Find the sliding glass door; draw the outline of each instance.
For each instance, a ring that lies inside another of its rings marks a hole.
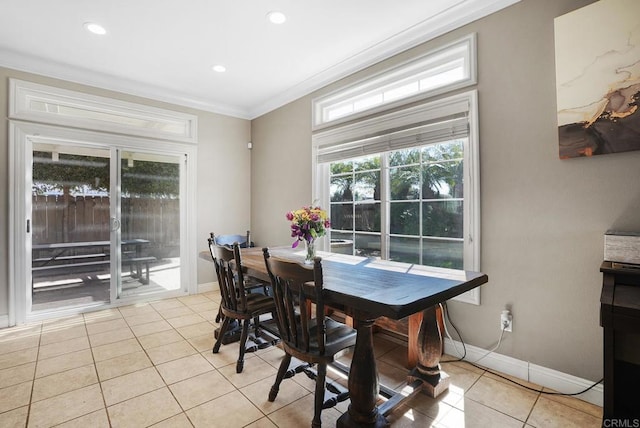
[[[118,147],[56,141],[58,142],[34,142],[31,152],[31,216],[27,231],[31,240],[31,308],[26,312],[45,312],[73,308],[106,305],[118,299],[130,299],[139,296],[180,290],[181,164],[184,155],[147,152]]]
[[[196,195],[197,115],[9,78],[8,104],[9,224],[8,316],[10,325],[56,316],[72,315],[93,308],[130,304],[162,297],[181,296],[197,292],[197,258],[190,256],[197,253],[196,230]]]

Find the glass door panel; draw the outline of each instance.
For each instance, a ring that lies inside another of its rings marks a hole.
[[[181,156],[150,153],[130,150],[84,145],[34,143],[32,152],[31,273],[31,312],[60,310],[66,308],[106,305],[117,299],[179,290],[181,286],[180,231]]]
[[[32,311],[51,310],[67,307],[107,304],[110,300],[110,153],[109,149],[54,144],[34,143],[32,154],[32,183],[31,196],[32,200],[31,227],[32,253],[31,267],[32,289]]]
[[[120,198],[119,202],[120,216],[120,237],[121,241],[120,274],[116,293],[118,298],[126,298],[138,295],[167,292],[180,289],[180,167],[182,157],[177,155],[166,155],[125,150],[121,152],[120,167]]]

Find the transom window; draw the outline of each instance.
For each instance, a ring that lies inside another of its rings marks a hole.
[[[471,34],[462,39],[410,61],[386,70],[379,74],[349,87],[314,100],[314,125],[316,129],[346,120],[373,113],[383,108],[388,108],[425,98],[441,93],[473,84],[475,84],[475,35]]]

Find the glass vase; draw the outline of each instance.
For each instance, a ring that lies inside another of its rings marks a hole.
[[[307,264],[313,264],[314,262],[314,258],[316,257],[316,253],[315,240],[313,240],[313,239],[309,241],[305,240],[305,259],[304,263]]]

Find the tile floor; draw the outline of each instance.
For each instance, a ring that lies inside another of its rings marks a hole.
[[[214,319],[217,311],[218,293],[213,292],[113,309],[0,330],[0,427],[203,427],[309,427],[313,405],[313,382],[302,375],[284,381],[275,403],[267,402],[267,395],[282,354],[281,349],[272,347],[247,356],[243,374],[235,374],[237,344],[223,345],[219,354],[212,354]],[[601,427],[602,408],[573,398],[546,395],[530,391],[465,363],[444,363],[444,368],[453,381],[449,391],[436,400],[421,394],[387,417],[393,427],[564,427]],[[375,342],[381,383],[400,389],[405,377],[406,348],[385,336],[376,336]],[[333,427],[337,418],[347,409],[348,401],[323,411],[323,426]]]

